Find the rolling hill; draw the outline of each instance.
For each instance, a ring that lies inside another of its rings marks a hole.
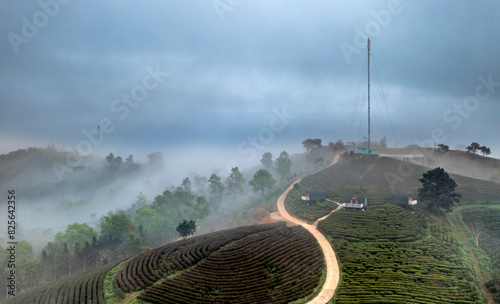
[[[484,290],[484,282],[477,279],[479,268],[472,263],[474,256],[469,253],[468,234],[461,234],[464,224],[455,226],[451,216],[440,217],[430,216],[422,203],[415,206],[401,206],[388,203],[389,194],[393,192],[411,194],[416,197],[422,174],[430,168],[410,164],[389,158],[380,158],[375,155],[344,155],[338,163],[303,179],[289,194],[286,201],[287,207],[295,216],[311,222],[338,207],[334,202],[326,201],[307,204],[299,199],[306,191],[324,189],[331,200],[342,201],[344,196],[357,194],[368,197],[368,207],[366,211],[345,210],[337,211],[318,224],[318,228],[330,241],[338,257],[341,267],[341,280],[335,296],[335,303],[486,303],[488,295]],[[463,194],[462,201],[458,206],[477,206],[481,204],[500,205],[500,188],[498,184],[452,174],[458,185],[457,191]],[[489,250],[497,249],[488,239]],[[490,229],[496,225],[492,218]]]
[[[120,261],[28,291],[7,302],[9,304],[70,303],[260,303],[287,303],[301,299],[300,303],[313,296],[320,285],[324,264],[320,247],[309,233],[300,226],[288,227],[281,223],[243,227],[211,233],[171,243],[123,261]]]

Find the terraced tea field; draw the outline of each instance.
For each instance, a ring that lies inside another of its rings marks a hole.
[[[104,266],[98,267],[86,272],[66,278],[58,280],[50,284],[40,286],[22,293],[7,301],[8,304],[64,304],[78,304],[82,303],[95,304],[100,304],[105,303],[104,296],[104,282],[106,274],[112,269],[118,265],[121,261],[117,261]]]
[[[201,239],[189,240],[175,246],[168,245],[130,261],[115,281],[117,288],[123,292],[131,291],[123,282],[129,281],[137,288],[142,285],[148,285],[154,278],[146,276],[157,271],[160,277],[168,277],[160,283],[145,290],[138,298],[153,303],[287,303],[310,295],[319,282],[324,264],[320,248],[313,237],[301,227],[293,227],[282,230],[283,224],[279,223],[260,226],[246,227],[215,233]],[[133,269],[143,269],[142,273],[135,275]]]
[[[485,289],[491,293],[492,300],[496,303],[500,303],[500,220],[500,201],[493,201],[484,205],[463,207],[459,212],[458,218],[462,217],[462,222],[466,224],[470,232],[469,245],[475,251],[477,258],[473,261],[481,261],[480,269],[476,270],[480,272],[480,277]],[[483,251],[484,255],[476,252],[479,250]]]
[[[314,203],[301,201],[301,197],[307,191],[325,189],[330,200],[342,202],[344,195],[352,195],[356,194],[368,196],[368,206],[388,201],[388,197],[391,192],[412,194],[416,198],[421,183],[417,180],[430,168],[406,163],[390,158],[379,158],[373,155],[342,156],[338,163],[312,175],[303,178],[289,194],[286,200],[286,208],[292,214],[311,223],[330,212],[337,207],[335,203],[327,201]],[[495,201],[500,197],[500,189],[499,184],[451,174],[457,183],[457,191],[463,194],[462,201]]]
[[[344,195],[369,195],[368,205],[386,202],[391,191],[390,183],[395,176],[399,176],[398,168],[401,163],[397,160],[368,155],[358,155],[356,156],[343,156],[338,163],[310,176],[304,177],[300,183],[290,192],[286,200],[286,208],[292,215],[305,220],[311,223],[317,219],[328,214],[333,210],[337,208],[337,204],[329,201],[317,202],[308,202],[301,201],[301,197],[308,191],[321,189],[326,190],[329,199],[342,203]],[[421,166],[413,165],[411,176],[398,179],[395,190],[398,191],[412,193],[416,194],[416,190],[419,185],[418,178],[428,169]]]
[[[470,264],[464,258],[456,235],[445,219],[430,217],[421,203],[413,207],[388,204],[388,197],[392,189],[401,192],[416,195],[422,173],[430,169],[420,166],[403,164],[397,160],[370,156],[348,156],[341,158],[339,163],[313,175],[304,178],[289,194],[286,201],[286,208],[297,217],[311,222],[337,208],[336,204],[328,202],[306,204],[299,199],[306,191],[324,189],[330,199],[342,202],[343,196],[356,194],[368,196],[368,207],[366,211],[343,210],[335,212],[318,224],[318,228],[329,238],[341,264],[341,281],[335,296],[335,303],[486,303],[479,289]],[[458,185],[457,190],[464,193],[464,199],[485,201],[500,197],[500,187],[495,184],[452,174]]]
[[[458,253],[459,249],[457,241],[453,238],[449,227],[423,218],[420,212],[413,212],[396,205],[381,204],[371,207],[365,212],[347,210],[334,213],[317,226],[329,237],[341,263],[342,279],[336,295],[336,303],[482,303],[478,289],[471,283],[474,279]]]
[[[492,260],[494,268],[500,269],[500,201],[495,207],[491,206],[470,207],[461,211],[464,222],[468,225],[471,232],[478,232],[479,236],[478,237],[479,244],[488,254]]]
[[[323,272],[324,260],[320,247],[310,233],[300,226],[286,227],[282,223],[243,227],[211,233],[168,244],[137,256],[122,263],[118,262],[29,291],[9,301],[8,304],[79,303],[104,304],[106,299],[116,304],[136,297],[146,303],[286,303],[302,299],[301,303],[315,295]],[[105,291],[105,276],[116,272],[116,276],[109,282],[109,290]]]

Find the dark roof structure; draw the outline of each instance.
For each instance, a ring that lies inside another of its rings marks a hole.
[[[311,201],[321,201],[326,200],[327,196],[327,192],[324,190],[312,190],[310,191],[309,192],[309,196]]]
[[[409,196],[408,194],[392,193],[389,196],[389,202],[394,204],[403,205],[408,205],[409,200]]]

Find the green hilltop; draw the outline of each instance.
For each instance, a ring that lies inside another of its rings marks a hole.
[[[289,194],[286,201],[286,208],[296,216],[312,223],[318,218],[328,214],[338,206],[334,201],[342,202],[345,195],[360,195],[368,197],[368,207],[364,210],[338,210],[317,225],[330,241],[341,263],[341,281],[334,298],[336,303],[492,303],[494,269],[498,271],[500,246],[498,230],[494,233],[494,229],[500,227],[500,186],[496,183],[479,180],[455,174],[450,174],[457,184],[457,192],[462,194],[461,202],[455,205],[453,213],[438,216],[427,213],[425,204],[421,202],[414,206],[402,206],[389,203],[390,193],[402,193],[410,195],[417,199],[420,178],[429,168],[375,155],[345,154],[338,163],[303,179]],[[490,214],[478,247],[471,243],[472,233],[471,221],[462,220],[480,214],[484,220],[486,214]],[[301,198],[305,191],[325,189],[329,200],[306,204]]]

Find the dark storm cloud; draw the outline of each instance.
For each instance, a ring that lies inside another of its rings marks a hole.
[[[27,43],[13,47],[8,35],[12,33],[22,36],[22,27],[43,9],[38,2],[3,2],[0,6],[0,81],[0,117],[1,137],[11,143],[2,147],[2,152],[31,145],[35,137],[41,143],[55,142],[59,147],[74,146],[83,139],[82,130],[94,129],[104,117],[113,121],[114,131],[104,137],[106,146],[134,147],[140,145],[142,150],[172,145],[186,145],[191,142],[229,145],[235,147],[268,126],[274,109],[286,109],[297,116],[284,131],[275,135],[275,143],[288,141],[298,145],[306,137],[323,137],[327,140],[345,139],[358,140],[358,131],[354,138],[347,138],[352,125],[365,127],[363,123],[352,122],[357,103],[356,97],[366,81],[366,48],[356,46],[356,34],[365,33],[368,25],[378,23],[379,31],[371,35],[373,56],[399,141],[409,143],[425,139],[436,127],[445,130],[451,145],[472,140],[475,133],[481,133],[485,144],[493,146],[495,130],[477,132],[483,117],[490,117],[499,110],[499,87],[464,119],[457,130],[442,117],[446,111],[463,102],[468,95],[474,95],[480,76],[500,81],[499,4],[458,1],[435,2],[395,1],[340,3],[329,1],[311,1],[304,3],[244,1],[224,13],[222,22],[211,1],[195,1],[188,4],[180,1],[152,1],[144,3],[112,1],[75,1],[59,5],[58,9]],[[147,97],[123,119],[112,109],[114,101],[132,93],[135,87],[142,85],[148,67],[170,73],[158,87],[147,92]],[[351,45],[358,51],[347,58],[341,45]],[[374,129],[374,136],[382,138],[388,132]],[[497,131],[500,126],[497,119],[491,119]],[[461,133],[471,138],[460,138]]]

